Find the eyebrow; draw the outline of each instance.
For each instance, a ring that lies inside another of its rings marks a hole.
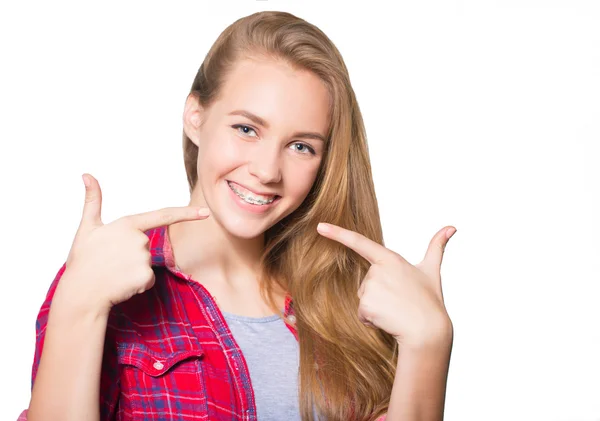
[[[231,112],[230,111],[229,115],[238,115],[243,116],[251,120],[256,124],[261,126],[267,129],[271,126],[262,118],[246,110],[235,110]],[[296,132],[292,137],[308,138],[318,140],[325,142],[325,137],[318,133],[314,132]]]

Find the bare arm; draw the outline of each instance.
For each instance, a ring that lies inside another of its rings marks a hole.
[[[151,255],[148,245],[150,240],[144,232],[150,229],[187,220],[207,219],[209,210],[190,207],[168,208],[120,218],[105,226],[101,219],[102,192],[96,178],[84,173],[86,193],[82,218],[66,262],[54,282],[38,317],[38,331],[33,371],[33,388],[29,411],[27,415],[29,421],[112,420],[119,396],[118,370],[112,370],[118,363],[114,338],[107,340],[108,317],[113,305],[126,301],[134,295],[145,292],[154,285],[155,277],[151,265]],[[105,360],[107,369],[103,370]]]
[[[398,359],[397,368],[388,411],[386,421],[439,421],[443,420],[446,386],[453,339],[451,323],[446,329],[444,334],[438,339],[422,346],[401,346]]]
[[[453,327],[445,307],[442,293],[440,268],[446,244],[456,231],[454,227],[445,227],[437,232],[430,242],[426,255],[420,263],[413,265],[398,254],[356,232],[328,223],[319,223],[317,229],[321,235],[345,245],[367,260],[371,265],[357,292],[359,300],[358,317],[360,321],[385,331],[398,341],[400,351],[386,421],[443,421],[446,385],[453,337]]]
[[[28,421],[46,421],[59,420],[63,421],[80,420],[98,421],[100,417],[99,401],[101,369],[108,314],[104,312],[89,309],[75,308],[61,295],[61,289],[59,284],[51,304],[46,330],[43,350],[32,391],[32,397],[27,415]],[[62,279],[61,284],[68,280]]]

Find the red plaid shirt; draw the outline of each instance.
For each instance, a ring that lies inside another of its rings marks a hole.
[[[155,287],[114,307],[109,316],[102,366],[100,402],[101,420],[135,420],[144,421],[167,420],[215,420],[248,421],[257,420],[254,395],[246,362],[211,294],[199,283],[177,269],[165,226],[147,231],[156,279]],[[35,380],[44,342],[45,333],[51,301],[59,280],[66,268],[63,264],[54,280],[39,313],[36,325],[36,347],[32,373],[32,385]],[[285,301],[285,324],[297,340],[292,299],[288,296]],[[18,420],[27,420],[25,410]],[[385,416],[377,420],[383,421]]]

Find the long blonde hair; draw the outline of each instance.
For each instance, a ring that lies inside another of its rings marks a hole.
[[[306,199],[298,209],[265,232],[265,248],[262,260],[261,292],[274,311],[278,312],[273,293],[275,289],[287,291],[292,295],[298,333],[300,358],[299,381],[301,418],[305,421],[313,421],[312,405],[328,420],[372,420],[387,411],[396,368],[398,347],[396,341],[384,331],[368,328],[359,321],[357,315],[358,303],[357,290],[369,267],[368,262],[351,250],[318,234],[315,228],[319,222],[329,222],[360,233],[383,245],[382,231],[372,175],[363,119],[341,54],[328,37],[317,27],[289,13],[265,10],[237,20],[223,31],[210,49],[198,71],[190,91],[204,108],[208,108],[217,98],[230,70],[237,61],[243,58],[281,60],[296,69],[311,71],[321,79],[328,88],[331,100],[330,124],[324,156],[315,182]],[[198,147],[183,133],[184,159],[190,194],[196,185]]]

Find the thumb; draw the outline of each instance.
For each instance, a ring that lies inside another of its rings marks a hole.
[[[449,240],[457,230],[453,227],[444,227],[434,236],[430,243],[427,251],[422,263],[422,266],[432,275],[439,275],[443,258],[445,248]]]
[[[82,175],[85,186],[85,201],[83,209],[83,213],[80,227],[87,226],[97,226],[103,224],[101,218],[102,194],[98,181],[94,177],[86,173]]]

